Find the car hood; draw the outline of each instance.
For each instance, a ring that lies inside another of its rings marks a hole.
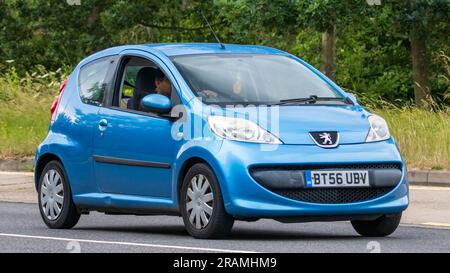
[[[234,108],[233,111],[238,116],[245,116],[249,119],[257,123],[262,127],[275,135],[285,144],[316,145],[309,134],[311,132],[316,132],[337,131],[339,134],[339,144],[352,144],[365,142],[370,126],[367,117],[370,114],[360,106],[307,106],[303,105],[301,106],[293,106],[267,107],[269,115],[259,113],[259,118],[246,108]]]

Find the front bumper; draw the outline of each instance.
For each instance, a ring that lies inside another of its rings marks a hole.
[[[275,146],[228,141],[224,140],[221,150],[216,156],[216,162],[221,162],[214,168],[218,176],[224,199],[226,212],[239,218],[268,218],[321,216],[358,215],[392,214],[401,212],[407,208],[409,200],[408,193],[408,184],[406,176],[406,168],[393,139],[383,142],[342,145],[333,149],[325,149],[311,145],[279,145],[273,150]],[[250,174],[250,170],[256,167],[275,166],[285,167],[330,164],[365,164],[369,163],[394,163],[400,166],[401,174],[396,182],[387,193],[372,199],[359,202],[332,204],[328,203],[314,203],[295,200],[278,194],[257,182]]]

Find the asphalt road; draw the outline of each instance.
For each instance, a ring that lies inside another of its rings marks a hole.
[[[200,240],[190,237],[184,229],[182,219],[178,217],[160,216],[110,216],[98,213],[92,213],[87,216],[82,216],[77,226],[71,230],[50,230],[45,226],[40,218],[37,205],[33,204],[0,202],[0,252],[158,252],[318,252],[360,252],[365,253],[373,251],[388,252],[450,252],[450,229],[413,226],[402,224],[394,234],[386,238],[365,238],[358,236],[351,226],[349,222],[284,224],[271,220],[261,220],[253,223],[241,222],[236,222],[231,237],[226,240]]]

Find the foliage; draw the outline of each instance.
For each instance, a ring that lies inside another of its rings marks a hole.
[[[36,148],[46,135],[50,117],[50,106],[58,91],[59,83],[67,75],[60,70],[55,72],[48,72],[41,67],[41,71],[32,74],[28,74],[24,77],[20,77],[14,69],[8,71],[0,79],[0,158],[7,157],[20,157],[33,155]]]
[[[387,107],[374,109],[373,111],[385,118],[389,125],[391,132],[395,139],[410,169],[421,169],[450,170],[450,109],[446,108],[434,111],[424,110],[413,107]]]
[[[388,100],[398,105],[408,104],[414,97],[414,84],[411,70],[410,35],[412,31],[426,36],[427,43],[431,92],[435,101],[444,103],[449,84],[443,77],[447,72],[442,65],[441,55],[450,56],[450,0],[381,0],[381,5],[369,6],[366,0],[140,0],[131,1],[119,0],[81,0],[79,5],[69,5],[67,1],[21,0],[0,0],[0,75],[8,73],[14,68],[20,78],[44,69],[55,71],[60,68],[67,71],[88,55],[102,49],[120,44],[168,42],[214,42],[214,38],[203,20],[202,13],[206,16],[223,41],[229,43],[256,44],[276,47],[294,54],[320,68],[321,62],[321,33],[335,23],[337,29],[336,56],[336,80],[339,85],[365,97]]]
[[[298,5],[299,11],[299,20],[303,26],[304,25],[311,26],[319,32],[323,32],[335,25],[353,24],[358,23],[359,19],[364,17],[370,9],[370,7],[365,0],[353,0],[349,1],[333,0],[300,0]]]
[[[41,71],[22,77],[13,69],[6,72],[0,79],[0,158],[32,156],[36,148],[46,135],[50,118],[50,106],[58,92],[59,82],[68,76],[62,70],[51,72],[42,69]],[[422,110],[409,106],[398,107],[389,102],[374,99],[359,95],[357,99],[373,112],[378,114],[385,118],[389,124],[391,132],[407,161],[409,168],[428,169],[445,169],[450,170],[450,107],[437,107],[433,110]]]

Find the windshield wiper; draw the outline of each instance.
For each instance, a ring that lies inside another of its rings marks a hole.
[[[297,103],[314,104],[318,102],[319,101],[342,101],[346,100],[344,98],[330,97],[319,97],[315,95],[311,95],[310,97],[306,98],[297,98],[281,100],[276,104],[279,105],[293,104]]]
[[[314,95],[312,95],[308,98],[298,98],[288,99],[280,100],[279,104],[281,105],[285,104],[296,103],[315,103],[317,101],[318,97]]]

